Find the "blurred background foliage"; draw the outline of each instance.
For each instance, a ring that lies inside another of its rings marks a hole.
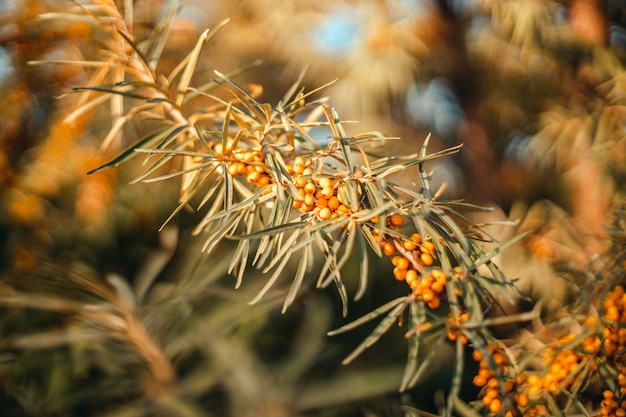
[[[436,411],[438,392],[450,383],[445,348],[424,381],[406,394],[396,393],[407,351],[398,328],[347,368],[339,366],[344,356],[364,337],[366,329],[328,339],[325,332],[343,323],[334,291],[310,291],[281,316],[281,294],[253,306],[247,305],[264,280],[249,276],[239,291],[226,273],[232,246],[225,245],[207,259],[200,254],[201,243],[189,235],[200,215],[183,211],[160,234],[157,230],[176,206],[179,183],[128,184],[140,167],[131,164],[86,176],[120,149],[100,148],[112,115],[92,111],[67,119],[80,97],[59,95],[86,84],[89,74],[80,66],[40,63],[47,60],[92,60],[106,36],[81,20],[51,18],[51,13],[75,12],[76,4],[106,5],[106,1],[89,3],[58,0],[6,0],[0,4],[0,414],[4,416],[176,416],[247,415],[376,416],[401,415],[406,405]],[[338,78],[324,93],[343,119],[356,120],[355,132],[374,130],[403,139],[386,143],[387,154],[416,153],[428,131],[436,149],[463,143],[460,154],[437,161],[436,182],[447,182],[446,196],[496,208],[493,212],[475,215],[474,221],[520,220],[515,228],[489,229],[500,241],[525,230],[531,233],[500,256],[497,263],[532,299],[528,305],[507,305],[511,312],[540,307],[546,318],[576,309],[581,287],[592,300],[611,284],[624,281],[624,191],[626,175],[626,3],[622,0],[543,1],[539,0],[365,0],[360,1],[192,0],[181,2],[158,68],[166,74],[192,49],[200,33],[229,17],[231,22],[206,46],[193,81],[199,85],[212,79],[214,70],[225,72],[248,67],[236,80],[256,88],[263,102],[276,103],[306,66],[303,84],[310,90]],[[155,0],[118,1],[139,43],[165,19],[170,2]],[[371,266],[371,287],[363,299],[350,305],[349,320],[402,293],[385,261]],[[144,134],[146,127],[136,123],[125,126],[124,135],[132,141]],[[560,335],[547,331],[535,336],[540,344],[554,340]],[[477,391],[468,384],[462,394],[474,399]],[[501,337],[519,337],[505,330]]]

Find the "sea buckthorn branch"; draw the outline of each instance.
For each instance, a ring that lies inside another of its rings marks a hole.
[[[226,238],[237,242],[229,267],[239,288],[249,267],[256,267],[269,276],[252,302],[258,301],[280,281],[293,263],[295,271],[283,305],[283,310],[295,301],[320,252],[324,258],[316,286],[336,285],[346,314],[348,294],[340,271],[356,250],[361,267],[355,299],[366,291],[370,251],[390,259],[390,285],[400,281],[408,288],[407,296],[397,298],[329,334],[338,334],[375,319],[383,318],[368,337],[344,360],[346,364],[377,341],[394,323],[403,323],[407,313],[409,354],[400,390],[413,386],[426,369],[431,353],[420,364],[419,351],[424,337],[435,337],[438,345],[454,339],[457,346],[457,366],[448,404],[453,408],[462,370],[463,352],[468,341],[488,340],[488,322],[482,311],[497,300],[491,291],[497,286],[514,287],[491,259],[519,237],[486,254],[472,239],[482,237],[481,229],[458,213],[457,207],[469,208],[464,202],[441,200],[443,190],[431,190],[431,174],[425,170],[424,163],[459,152],[460,145],[428,154],[428,137],[416,154],[404,156],[374,156],[371,147],[387,139],[377,132],[347,136],[343,122],[331,107],[324,105],[325,99],[308,101],[317,90],[305,93],[298,80],[276,105],[258,102],[258,88],[240,86],[228,76],[216,71],[214,79],[198,88],[191,85],[201,49],[213,32],[205,32],[185,60],[168,75],[157,74],[150,58],[136,45],[127,29],[118,33],[133,57],[129,80],[110,86],[94,85],[81,90],[125,98],[130,105],[129,116],[115,121],[107,137],[108,142],[130,119],[151,118],[163,110],[162,124],[93,172],[118,165],[143,153],[145,169],[134,181],[152,182],[181,178],[180,202],[166,223],[188,206],[205,213],[193,233],[205,237],[204,253],[211,254]],[[419,183],[415,189],[393,182],[393,174],[412,171]],[[188,104],[192,98],[204,98],[207,106],[191,108]],[[316,138],[313,129],[327,131],[325,140]],[[147,79],[133,73],[147,71]],[[481,322],[480,326],[470,328],[468,324]]]

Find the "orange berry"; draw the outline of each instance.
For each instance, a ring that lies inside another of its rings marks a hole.
[[[407,240],[403,241],[403,246],[406,250],[411,251],[415,250],[417,246],[417,245],[415,242]]]
[[[407,274],[407,270],[403,269],[399,269],[398,267],[395,267],[393,271],[396,280],[400,281],[404,281]]]
[[[294,200],[292,207],[295,209],[300,209],[302,206],[303,202],[300,200]]]
[[[246,177],[246,182],[250,184],[256,183],[262,175],[255,171],[251,171],[253,172],[248,173]]]
[[[408,285],[412,287],[413,287],[413,284],[417,284],[417,272],[413,270],[406,270],[405,277],[405,279]],[[408,273],[409,271],[413,271],[416,273],[411,272],[410,274]]]
[[[330,218],[332,213],[330,209],[328,207],[324,207],[319,211],[318,215],[322,220],[326,220]]]
[[[422,239],[420,234],[418,233],[413,233],[410,238],[411,238],[411,240],[417,244],[421,243]]]
[[[328,199],[328,207],[332,210],[336,210],[339,206],[340,204],[338,199],[334,196],[333,196]]]
[[[441,282],[444,286],[447,282],[447,277],[443,271],[443,270],[436,268],[432,270],[431,274],[436,281]]]
[[[333,186],[333,183],[331,179],[327,177],[323,177],[318,179],[320,187],[324,188]]]
[[[236,164],[230,164],[228,167],[228,173],[233,176],[237,174],[237,168]]]
[[[294,180],[294,184],[298,187],[300,188],[304,188],[308,182],[309,181],[305,178],[299,177]]]
[[[501,410],[502,406],[502,400],[499,398],[494,398],[492,402],[489,404],[489,408],[490,412],[494,413],[494,414],[499,412]]]
[[[308,206],[313,206],[315,202],[314,196],[311,194],[306,194],[304,197],[304,204]]]
[[[390,216],[389,220],[392,226],[400,226],[404,224],[404,220],[403,219],[400,215],[395,214]]]
[[[396,251],[394,246],[390,243],[386,241],[385,241],[383,245],[383,252],[388,256],[392,256],[395,252]],[[401,269],[405,269],[407,268],[403,268]]]
[[[433,242],[429,240],[430,241],[426,241],[421,244],[420,248],[422,252],[430,253],[434,253],[435,247],[434,243]]]
[[[484,377],[480,375],[476,375],[473,379],[473,384],[478,387],[482,387],[486,385],[487,381]]]
[[[487,387],[485,391],[484,396],[487,397],[495,398],[499,397],[499,392],[497,387],[498,383],[496,378],[490,378],[487,383]],[[491,381],[495,381],[495,385],[493,382]]]
[[[399,257],[396,262],[396,266],[401,269],[408,269],[410,264],[408,259],[407,259],[403,257]]]
[[[261,188],[266,187],[268,184],[269,186],[270,181],[269,177],[266,175],[261,175],[256,184]]]
[[[427,304],[430,309],[435,310],[438,308],[439,308],[440,304],[441,301],[439,297],[436,297]]]
[[[529,399],[526,393],[521,392],[516,395],[516,402],[519,407],[526,407],[529,403]]]
[[[431,266],[434,262],[433,256],[428,253],[423,253],[420,255],[420,259],[423,264],[427,266]]]
[[[608,399],[613,399],[615,396],[613,392],[609,390],[605,390],[603,393],[603,398]]]
[[[429,276],[424,276],[420,279],[419,283],[419,287],[423,289],[430,289],[431,286],[433,282],[432,283],[432,278]]]
[[[323,208],[328,207],[328,200],[323,198],[319,199],[317,199],[317,205],[319,208]]]
[[[315,194],[317,188],[314,183],[309,182],[308,181],[304,187],[304,189],[305,193],[310,194]]]
[[[437,294],[441,294],[444,291],[445,287],[440,281],[437,281],[432,283],[431,287],[430,287],[433,292]]]
[[[479,362],[483,357],[482,352],[478,351],[480,350],[475,349],[472,353],[472,357],[475,361]]]
[[[334,191],[332,187],[325,187],[320,190],[321,195],[326,198],[330,198],[334,193]]]
[[[238,175],[241,175],[246,174],[247,170],[246,167],[247,166],[243,163],[240,162],[236,164],[237,172]]]
[[[447,334],[448,339],[451,341],[456,341],[458,337],[458,333],[457,331],[452,329],[448,329]]]
[[[506,359],[504,355],[503,354],[499,352],[495,352],[492,356],[495,363],[499,366],[501,366],[505,364],[506,363]]]
[[[410,284],[417,281],[418,277],[417,271],[412,269],[409,269],[406,274],[405,281]]]
[[[435,298],[435,295],[433,291],[427,288],[424,288],[421,293],[422,301],[427,303],[431,301]]]
[[[314,172],[312,168],[308,167],[307,167],[302,171],[302,175],[309,176],[313,174]]]

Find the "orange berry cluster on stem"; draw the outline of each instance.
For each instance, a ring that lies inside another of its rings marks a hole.
[[[448,323],[450,324],[448,327],[447,336],[449,340],[454,341],[460,339],[462,344],[465,345],[468,343],[468,339],[462,329],[462,325],[468,320],[470,316],[469,312],[462,312],[457,319],[453,312],[449,313]]]
[[[617,285],[608,293],[602,305],[603,311],[603,334],[604,338],[603,345],[606,358],[609,363],[614,363],[617,356],[626,349],[626,329],[617,325],[622,325],[626,324],[626,293],[623,286]],[[617,390],[615,393],[608,389],[603,392],[603,399],[600,404],[601,416],[606,417],[626,417],[626,367],[622,366],[618,373]]]
[[[604,322],[603,330],[604,340],[604,347],[607,360],[612,360],[618,352],[623,351],[626,347],[626,328],[618,326],[608,322],[619,323],[617,324],[626,325],[626,293],[624,289],[621,285],[617,285],[613,289],[607,296],[603,302],[603,317],[607,322]]]
[[[310,178],[314,173],[310,160],[306,160],[300,156],[296,156],[292,164],[286,164],[286,169],[293,178],[300,197],[294,201],[293,207],[306,212],[314,212],[320,220],[326,220],[351,211],[341,200],[337,193],[338,189],[337,181],[327,177]],[[262,188],[270,184],[272,179],[266,169],[264,156],[262,150],[234,150],[228,149],[224,150],[222,144],[215,144],[213,150],[219,156],[224,156],[228,154],[228,171],[232,176],[245,175],[246,182]]]
[[[214,144],[213,150],[218,156],[226,158],[228,156],[227,162],[228,166],[228,171],[232,176],[245,175],[247,183],[256,185],[262,188],[270,184],[270,177],[266,170],[264,154],[261,150],[254,150],[224,149],[222,143]]]
[[[397,281],[405,281],[412,291],[414,298],[426,304],[429,308],[434,309],[438,308],[445,293],[445,286],[447,282],[447,276],[440,268],[436,267],[431,268],[429,274],[420,274],[413,266],[410,259],[419,259],[420,264],[424,266],[432,266],[434,261],[433,256],[435,249],[434,245],[431,240],[423,241],[419,233],[414,233],[410,238],[402,240],[402,245],[405,251],[403,255],[394,255],[396,252],[394,245],[386,240],[381,241],[381,246],[385,254],[390,257],[394,268],[393,272]],[[396,226],[401,225],[401,217],[396,218],[391,215],[391,222]]]
[[[483,404],[488,408],[490,412],[496,414],[502,410],[503,404],[502,392],[496,372],[492,368],[489,361],[483,356],[482,352],[475,349],[472,353],[472,358],[479,363],[479,370],[473,380],[475,386],[483,388],[481,392],[482,400]],[[500,375],[504,375],[507,366],[510,365],[505,355],[497,345],[490,343],[487,347]],[[507,380],[503,382],[505,395],[516,390],[517,385],[523,383],[526,375],[521,373],[515,381]],[[517,405],[521,407],[527,406],[529,402],[527,395],[521,391],[515,397]]]
[[[375,239],[380,239],[380,247],[385,255],[392,259],[394,277],[399,281],[405,281],[412,291],[414,297],[427,305],[430,309],[437,309],[440,305],[448,278],[443,271],[437,267],[432,268],[429,275],[419,273],[412,262],[417,262],[424,267],[430,267],[434,264],[435,244],[430,240],[423,240],[419,233],[413,233],[409,238],[389,237],[381,237],[379,228],[373,228],[372,233]],[[404,225],[404,218],[397,213],[387,217],[387,227],[392,230]],[[379,218],[373,218],[372,223],[377,224]],[[396,255],[401,244],[402,254]]]
[[[605,390],[603,393],[603,399],[600,404],[601,416],[606,417],[626,417],[626,400],[622,398],[617,398],[613,392],[609,390]],[[624,375],[621,372],[620,375]]]
[[[584,340],[581,344],[583,351],[568,349],[557,350],[550,348],[544,353],[544,362],[546,366],[547,372],[542,378],[538,378],[533,385],[529,384],[529,393],[533,394],[544,390],[552,394],[556,394],[561,390],[567,390],[572,384],[576,378],[572,378],[571,374],[578,372],[582,367],[581,365],[588,361],[593,360],[593,354],[597,351],[600,346],[599,339],[594,334]],[[562,346],[570,342],[575,338],[575,334],[569,334],[560,339],[559,345]],[[592,362],[592,370],[596,368],[595,362]]]
[[[299,156],[294,159],[293,164],[287,164],[286,167],[289,174],[293,176],[295,185],[301,198],[294,201],[293,207],[301,210],[305,212],[313,212],[321,220],[328,220],[341,214],[345,214],[352,211],[343,202],[338,194],[339,187],[338,181],[328,177],[308,178],[314,174],[310,161]]]

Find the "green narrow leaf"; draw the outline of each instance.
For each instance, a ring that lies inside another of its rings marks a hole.
[[[281,258],[281,262],[276,268],[274,272],[264,286],[254,298],[254,299],[249,302],[250,305],[257,303],[269,290],[275,283],[281,274],[293,254],[293,252],[286,251],[286,255]],[[294,237],[297,238],[300,233],[294,233],[288,240],[284,246],[286,246],[294,242],[290,242]]]
[[[459,395],[461,388],[465,358],[464,355],[465,346],[461,342],[460,336],[456,341],[456,357],[453,375],[450,390],[447,397],[446,415],[452,416],[452,412],[455,408],[456,401],[459,400]]]
[[[170,1],[167,10],[167,15],[155,28],[148,36],[148,42],[150,43],[152,52],[149,54],[147,62],[150,69],[155,72],[162,53],[165,47],[173,23],[176,17],[179,2],[175,1]]]
[[[409,383],[412,379],[418,367],[419,347],[419,339],[420,335],[416,333],[410,336],[408,342],[409,344],[407,362],[403,374],[400,386],[399,391],[402,392],[409,388]],[[424,316],[423,311],[423,303],[411,302],[409,305],[409,330],[418,327],[422,321],[421,318]]]
[[[332,278],[330,280],[329,277],[332,277],[333,271],[336,267],[337,263],[337,258],[338,252],[341,247],[343,238],[345,235],[345,228],[341,235],[329,246],[323,249],[325,253],[326,258],[322,268],[320,272],[318,280],[316,286],[318,288],[325,288],[331,282]]]
[[[398,304],[410,302],[407,298],[407,296],[402,296],[388,302],[369,313],[349,323],[331,331],[327,332],[327,336],[334,336],[354,329],[390,311],[398,306]]]
[[[407,303],[403,301],[403,303],[396,305],[376,327],[364,341],[355,348],[353,352],[348,355],[342,362],[342,364],[346,365],[353,361],[357,357],[365,350],[370,347],[378,341],[382,335],[384,335],[394,323],[395,323],[406,307]]]
[[[175,101],[175,105],[179,107],[182,105],[184,98],[194,73],[201,53],[204,46],[216,30],[224,26],[228,19],[219,24],[214,31],[206,30],[199,36],[195,46],[185,59],[186,63],[180,79],[176,87],[177,89],[177,93]]]
[[[440,332],[439,336],[435,342],[431,345],[429,345],[426,356],[422,358],[418,368],[414,373],[410,381],[407,385],[409,387],[415,386],[429,366],[432,362],[434,357],[440,350],[441,345],[448,340],[445,332]]]
[[[363,235],[362,227],[355,228],[358,235],[359,253],[359,274],[358,285],[357,290],[355,294],[354,299],[356,301],[360,300],[363,295],[364,295],[367,288],[369,272],[369,261],[367,249],[366,244],[367,246],[366,240]]]
[[[280,248],[278,252],[274,256],[268,265],[264,268],[263,273],[269,272],[283,257],[289,253],[290,257],[294,246],[302,234],[301,229],[297,229],[284,243]],[[284,236],[284,232],[277,236],[277,238],[281,238]]]
[[[380,246],[380,244],[373,235],[369,226],[365,225],[361,225],[360,228],[362,234],[365,238],[367,242],[370,247],[376,254],[379,258],[382,257],[382,252]]]
[[[229,238],[238,240],[241,239],[256,239],[262,237],[276,235],[287,231],[296,229],[300,229],[308,224],[308,222],[300,221],[298,222],[288,223],[279,225],[264,229],[259,231],[244,235],[238,235],[230,236]]]
[[[483,256],[475,262],[474,262],[473,266],[476,270],[480,266],[491,261],[495,256],[526,236],[530,231],[518,234],[513,237],[505,242],[499,245],[499,246]]]
[[[118,33],[135,52],[139,58],[144,68],[145,69],[141,71],[143,75],[148,74],[153,81],[156,81],[156,75],[150,66],[147,58],[141,50],[135,43],[128,35],[127,33],[122,30],[116,28]]]
[[[206,172],[203,176],[198,182],[198,183],[186,197],[168,217],[161,226],[158,230],[162,231],[167,224],[185,207],[189,204],[191,200],[197,193],[201,189],[201,185],[209,178],[215,169],[214,166],[212,169]]]
[[[73,91],[90,91],[101,92],[101,93],[117,95],[125,97],[137,99],[146,100],[150,99],[150,97],[144,96],[137,93],[132,92],[128,91],[116,90],[107,86],[95,86],[93,87],[77,87],[73,88]]]
[[[97,168],[87,172],[87,174],[91,174],[96,173],[108,168],[117,166],[122,163],[136,156],[138,154],[134,150],[140,147],[157,141],[168,134],[168,132],[175,128],[168,126],[164,126],[138,140],[115,157],[106,163]]]
[[[250,251],[250,240],[242,240],[243,250],[241,256],[241,260],[238,267],[239,268],[237,276],[237,280],[235,286],[236,289],[240,287],[242,283],[244,274],[247,268]],[[250,211],[246,220],[246,226],[245,233],[248,234],[251,232],[254,225],[255,216],[255,212],[259,209],[256,205],[253,210]]]
[[[230,210],[233,204],[234,191],[233,186],[233,178],[228,171],[228,169],[224,169],[224,184],[225,184],[224,188],[225,192],[224,203],[224,212],[228,213]]]
[[[285,299],[282,309],[282,313],[284,314],[289,306],[293,303],[301,287],[304,280],[305,274],[307,271],[307,266],[309,262],[308,257],[310,255],[310,251],[305,250],[302,257],[300,258],[294,279]]]
[[[350,176],[353,176],[355,171],[354,172],[354,167],[352,159],[351,150],[349,145],[350,143],[349,139],[345,138],[339,138],[339,142],[341,147],[341,151],[344,159],[349,171]]]

